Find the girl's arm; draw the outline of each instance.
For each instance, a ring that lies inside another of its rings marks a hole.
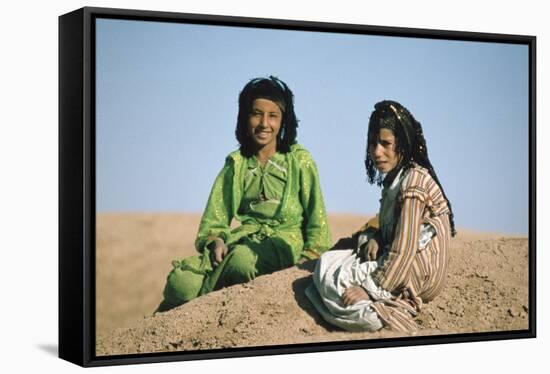
[[[426,178],[424,174],[417,172],[413,169],[407,180],[402,187],[402,193],[401,197],[402,201],[401,210],[395,231],[395,235],[387,259],[379,270],[376,271],[375,278],[383,289],[393,292],[405,287],[410,279],[411,267],[418,249],[419,234],[427,199]]]
[[[203,214],[195,243],[196,251],[203,252],[205,247],[209,245],[219,238],[226,242],[230,232],[230,225],[233,217],[232,206],[233,193],[232,191],[234,170],[233,165],[233,160],[228,157],[224,166],[216,178]]]
[[[323,197],[321,191],[320,182],[317,168],[311,156],[308,152],[302,151],[300,157],[301,166],[300,181],[300,199],[304,212],[304,248],[302,256],[310,259],[317,258],[331,246],[331,239]]]

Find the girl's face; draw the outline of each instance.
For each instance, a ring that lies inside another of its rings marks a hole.
[[[394,169],[399,163],[401,158],[399,153],[396,152],[396,139],[392,130],[385,128],[381,128],[375,140],[369,144],[369,154],[375,165],[375,166],[380,173],[387,173]]]
[[[248,124],[248,134],[255,144],[260,147],[276,147],[277,139],[281,126],[282,118],[282,112],[279,106],[273,101],[266,99],[255,99],[253,103],[251,111],[249,115]]]

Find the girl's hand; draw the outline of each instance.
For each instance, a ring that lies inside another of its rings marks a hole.
[[[378,242],[374,239],[369,239],[369,240],[366,245],[360,249],[358,254],[361,261],[361,262],[370,261],[375,261],[377,257],[379,249],[379,247]]]
[[[346,289],[342,297],[342,300],[345,306],[353,305],[362,300],[370,300],[370,298],[366,290],[359,286],[353,286]]]
[[[370,261],[375,261],[378,255],[379,247],[378,242],[374,239],[370,239],[367,244],[366,251],[367,249],[367,260]]]
[[[223,260],[223,258],[227,255],[228,251],[228,247],[223,240],[224,239],[219,238],[215,239],[214,256],[214,260],[212,264],[214,268],[218,266]]]

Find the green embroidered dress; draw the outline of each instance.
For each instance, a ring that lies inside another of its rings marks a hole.
[[[275,153],[263,167],[254,156],[246,158],[238,151],[231,153],[226,159],[225,165],[215,180],[206,208],[203,214],[195,244],[201,254],[173,262],[174,268],[168,277],[163,300],[158,310],[167,310],[198,296],[229,285],[246,282],[257,276],[292,266],[302,257],[316,258],[330,247],[331,240],[316,166],[309,152],[296,143],[288,153]],[[230,250],[219,266],[214,270],[211,263],[210,244],[218,237],[222,238]],[[230,227],[233,218],[241,225],[235,228]]]

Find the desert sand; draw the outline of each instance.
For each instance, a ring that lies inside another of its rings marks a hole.
[[[99,214],[97,218],[96,257],[96,354],[100,356],[139,353],[244,347],[352,340],[375,339],[408,335],[384,329],[375,333],[354,333],[343,331],[324,322],[305,296],[304,290],[309,284],[314,261],[257,278],[252,282],[223,289],[201,297],[168,312],[152,315],[161,299],[166,277],[171,268],[171,261],[196,253],[193,244],[200,218],[200,214]],[[445,290],[439,297],[424,306],[417,320],[419,329],[414,336],[440,334],[523,330],[529,328],[528,238],[495,233],[476,232],[458,228],[459,233],[452,241],[451,261]],[[333,240],[349,235],[367,221],[369,217],[340,214],[329,214]]]

